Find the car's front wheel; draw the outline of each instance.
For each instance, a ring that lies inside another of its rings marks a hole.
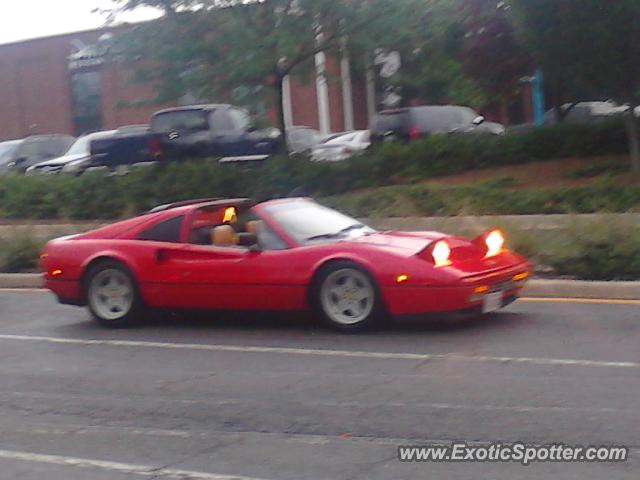
[[[323,269],[318,276],[313,293],[316,312],[328,325],[342,331],[353,332],[362,330],[370,327],[383,317],[383,308],[377,286],[369,273],[359,266],[351,262],[336,262]]]
[[[86,295],[88,307],[92,315],[99,324],[108,328],[123,328],[131,325],[138,320],[143,308],[141,299],[133,277],[127,268],[119,262],[113,261],[104,261],[92,267],[86,277]]]

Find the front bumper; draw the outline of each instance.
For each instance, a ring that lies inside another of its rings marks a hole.
[[[492,293],[501,292],[503,299],[502,303],[503,307],[517,299],[525,284],[529,274],[529,269],[520,267],[493,274],[469,277],[452,286],[415,286],[404,284],[383,288],[383,295],[386,307],[390,314],[394,316],[429,314],[440,314],[473,311],[481,314],[485,296]],[[520,280],[514,280],[517,276],[525,274],[525,278]],[[478,287],[485,289],[482,293],[478,293]]]

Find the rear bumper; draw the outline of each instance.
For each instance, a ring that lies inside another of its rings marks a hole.
[[[44,284],[44,288],[48,289],[54,293],[60,303],[65,305],[84,306],[86,302],[85,302],[82,294],[82,290],[80,285],[80,281],[76,280],[53,280],[49,278],[45,278]]]

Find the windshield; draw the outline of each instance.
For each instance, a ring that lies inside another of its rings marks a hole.
[[[15,140],[17,141],[13,141],[0,143],[0,165],[4,164],[11,160],[14,153],[20,144],[20,140]]]
[[[336,144],[348,143],[353,142],[355,141],[358,134],[356,133],[352,133],[350,134],[342,135],[335,137],[325,141],[324,143],[329,145]]]
[[[180,132],[199,131],[205,131],[209,129],[208,116],[206,112],[202,110],[186,110],[182,111],[176,111],[159,114],[154,117],[152,121],[152,128],[153,132],[168,133],[176,131]]]
[[[306,245],[317,242],[336,241],[351,238],[355,238],[376,233],[374,230],[355,219],[311,201],[301,200],[282,203],[268,206],[266,210],[299,244]]]
[[[84,154],[88,155],[90,153],[89,149],[91,138],[91,136],[85,136],[78,139],[70,148],[66,153],[65,156],[77,155]]]
[[[104,131],[98,132],[84,136],[76,140],[66,153],[62,156],[83,155],[91,155],[91,143],[95,140],[99,140],[107,138],[114,136],[117,132],[115,129],[110,131]]]
[[[312,147],[321,142],[321,136],[318,131],[311,129],[296,129],[287,131],[287,136],[290,147],[296,150],[304,150]]]

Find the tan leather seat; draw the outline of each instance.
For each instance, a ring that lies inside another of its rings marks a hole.
[[[234,246],[238,245],[239,241],[238,236],[233,228],[229,225],[223,225],[214,228],[211,233],[212,241],[213,246]]]
[[[255,236],[257,237],[261,221],[250,221],[246,222],[245,227],[246,232]]]

